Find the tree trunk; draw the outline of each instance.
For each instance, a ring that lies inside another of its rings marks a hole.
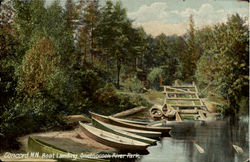
[[[141,59],[141,69],[144,70],[144,54],[142,54]]]
[[[162,87],[162,77],[160,73],[159,77],[160,81],[160,87]]]
[[[93,62],[94,58],[92,51],[90,52],[91,56],[91,62],[93,65],[94,60]]]
[[[120,78],[119,80],[120,76],[121,62],[119,58],[117,61],[117,89],[120,89],[120,83],[119,85]]]
[[[138,67],[139,62],[138,57],[136,57],[136,70]]]
[[[133,66],[136,71],[137,65],[137,58],[135,58],[134,61],[134,65]]]
[[[94,52],[93,47],[93,38],[94,40],[93,35],[93,28],[91,28],[91,46],[90,44],[91,48],[91,57],[92,63],[93,65],[94,55],[93,50]]]
[[[86,63],[87,50],[87,42],[85,40],[84,45],[85,43],[84,52],[84,62]]]

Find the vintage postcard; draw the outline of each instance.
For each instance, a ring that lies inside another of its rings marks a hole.
[[[249,162],[249,0],[0,0],[0,161],[50,161],[57,162],[66,161],[159,162]]]

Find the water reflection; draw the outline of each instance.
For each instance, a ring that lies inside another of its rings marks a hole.
[[[188,131],[178,131],[178,128],[173,128],[175,129],[173,137],[165,137],[154,146],[148,148],[149,154],[144,156],[138,161],[143,162],[151,162],[155,161],[160,162],[243,162],[247,160],[249,156],[249,144],[248,121],[248,117],[241,117],[240,120],[233,122],[229,119],[228,120],[218,121],[204,123],[196,122],[190,128],[190,124]],[[239,152],[239,153],[234,149],[233,145],[236,145],[243,149],[243,153]],[[201,153],[203,149],[205,153]]]

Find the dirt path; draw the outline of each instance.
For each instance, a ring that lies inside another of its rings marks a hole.
[[[165,95],[162,93],[158,91],[155,91],[151,90],[146,93],[144,94],[141,94],[142,99],[143,98],[148,102],[153,105],[162,106],[164,103]]]

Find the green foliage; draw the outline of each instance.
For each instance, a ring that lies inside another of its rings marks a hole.
[[[114,5],[111,1],[107,1],[102,13],[102,18],[99,23],[96,30],[97,35],[97,39],[101,48],[103,49],[107,57],[116,61],[117,75],[117,87],[119,90],[120,86],[120,72],[122,64],[127,59],[128,53],[128,49],[124,48],[129,42],[129,40],[127,32],[131,27],[131,21],[127,18],[126,11],[123,7],[122,9],[120,2],[118,2]]]
[[[88,2],[83,2],[79,4],[80,14],[80,22],[78,22],[82,25],[79,32],[79,40],[78,45],[81,51],[81,56],[84,61],[86,61],[86,58],[89,54],[91,57],[91,62],[93,63],[95,57],[99,57],[97,56],[100,55],[101,52],[98,46],[96,34],[96,32],[95,30],[97,26],[100,21],[101,16],[100,13],[98,1],[86,1]]]
[[[74,47],[73,42],[73,38],[72,31],[70,31],[67,29],[65,17],[65,12],[61,6],[60,5],[59,1],[54,1],[51,6],[48,7],[46,11],[46,15],[45,16],[47,21],[45,21],[42,25],[45,31],[44,31],[46,34],[47,35],[53,39],[53,42],[55,47],[60,55],[64,65],[72,51],[73,54],[73,49]]]
[[[1,19],[0,26],[0,93],[1,91],[0,100],[0,114],[2,114],[9,109],[9,103],[12,101],[16,94],[16,90],[15,90],[17,82],[17,78],[15,75],[16,61],[15,54],[17,46],[16,45],[17,40],[16,39],[14,33],[15,33],[15,29],[12,23],[13,19],[13,18],[15,14],[11,5],[6,4],[2,4],[0,7],[0,15]],[[0,125],[3,121],[2,117],[0,118]]]
[[[103,10],[104,16],[99,15],[101,11],[98,7],[98,2],[88,2],[85,6],[84,11],[80,9],[82,2],[79,6],[70,0],[67,1],[65,9],[61,7],[59,1],[53,2],[51,6],[45,7],[44,0],[33,1],[25,0],[21,1],[16,0],[12,3],[15,10],[9,9],[8,17],[2,16],[2,18],[6,18],[1,25],[0,36],[0,88],[1,92],[0,101],[0,132],[5,135],[4,139],[5,143],[1,143],[5,148],[15,143],[15,138],[20,135],[33,132],[49,129],[63,124],[62,117],[66,115],[88,113],[88,110],[110,114],[114,113],[141,105],[147,105],[147,102],[138,95],[120,94],[116,92],[116,88],[111,84],[115,81],[119,82],[119,74],[122,64],[127,64],[129,59],[133,57],[130,52],[135,51],[139,53],[143,51],[142,44],[146,34],[142,29],[132,30],[131,21],[127,18],[125,9],[121,7],[120,3],[113,4],[109,1]],[[135,31],[140,40],[134,49],[128,39],[132,40],[130,31]],[[139,80],[135,78],[129,84],[134,85],[133,89],[137,91],[141,85]],[[85,56],[90,54],[93,57],[91,62],[84,60]],[[75,30],[78,24],[85,25],[82,31]],[[118,73],[117,80],[113,79],[114,72]],[[114,63],[116,60],[117,70],[113,69]],[[80,38],[77,36],[80,32]],[[10,16],[13,14],[17,16]]]
[[[27,53],[24,57],[22,64],[22,72],[20,80],[22,82],[18,85],[22,86],[20,88],[26,92],[31,96],[35,93],[35,92],[40,91],[45,89],[47,80],[47,76],[53,73],[55,68],[58,63],[58,60],[56,56],[56,52],[52,42],[50,38],[48,37],[44,37],[40,39],[39,39],[35,42],[33,46]]]
[[[246,105],[249,105],[249,97],[247,96],[243,96],[241,97],[240,98],[238,102],[237,100],[237,102],[239,106],[239,110],[238,114],[242,115],[249,114],[249,107]]]
[[[13,21],[14,13],[12,7],[8,5],[5,4],[0,6],[0,15],[1,19],[0,26],[0,61],[1,61],[7,57],[13,56],[15,51],[16,45],[15,47],[16,41],[16,40],[13,33],[15,32],[15,29],[11,23],[9,23]]]
[[[103,88],[100,88],[96,93],[97,100],[96,100],[94,106],[93,104],[93,108],[95,108],[95,111],[100,112],[107,114],[112,114],[132,108],[140,105],[147,106],[148,106],[148,103],[138,95],[131,93],[120,93],[116,92],[115,87],[114,87],[110,84],[105,84],[107,85]]]
[[[181,63],[180,58],[183,48],[185,42],[182,38],[174,35],[175,36],[167,36],[164,34],[162,34],[158,36],[153,40],[149,37],[148,40],[150,43],[151,49],[152,51],[148,50],[148,52],[150,52],[145,55],[145,62],[147,66],[152,68],[156,67],[160,67],[162,69],[162,73],[163,83],[167,85],[171,85],[173,81],[180,78],[180,73],[179,64]]]
[[[155,45],[154,52],[155,52],[154,54],[155,64],[159,66],[160,65],[165,65],[165,62],[161,60],[164,60],[164,58],[166,62],[168,57],[169,59],[169,55],[170,55],[167,50],[168,45],[167,38],[165,34],[162,34],[158,36],[155,39]]]
[[[213,27],[208,27],[195,31],[192,17],[190,17],[190,30],[186,36],[168,36],[161,34],[155,38],[146,34],[142,27],[133,28],[131,20],[127,18],[126,10],[122,7],[120,2],[114,3],[108,0],[103,8],[99,8],[98,1],[86,1],[82,0],[76,5],[73,0],[67,0],[65,7],[60,6],[59,1],[54,1],[51,6],[45,6],[45,0],[28,0],[15,0],[7,6],[1,6],[0,15],[1,19],[0,28],[0,132],[5,134],[4,142],[6,146],[13,142],[18,135],[39,131],[63,124],[62,117],[66,115],[88,113],[89,110],[105,114],[113,114],[139,105],[150,106],[138,93],[142,89],[141,81],[148,79],[152,88],[159,89],[159,76],[162,76],[164,84],[170,84],[177,79],[183,79],[187,81],[193,81],[194,72],[196,69],[196,78],[201,89],[213,90],[230,102],[220,110],[226,113],[243,113],[248,111],[248,61],[248,30],[244,20],[237,15],[230,17],[227,23],[219,24]],[[123,81],[122,85],[126,92],[121,92],[114,87],[115,82],[118,89],[120,88],[120,77]],[[160,103],[155,92],[151,97]]]
[[[34,36],[39,35],[39,33],[44,31],[43,25],[44,21],[46,21],[45,17],[46,13],[44,6],[45,1],[44,0],[30,1],[26,0],[22,1],[16,0],[14,2],[14,8],[16,11],[16,15],[15,19],[14,19],[17,31],[17,36],[20,44],[19,49],[19,53],[20,55],[24,54],[26,50],[27,50],[31,47],[33,42]]]
[[[29,128],[34,130],[39,129],[40,129],[39,126],[44,128],[46,126],[56,125],[59,120],[57,120],[58,118],[61,114],[62,113],[58,112],[59,106],[53,99],[47,98],[44,96],[47,94],[41,93],[37,93],[35,96],[31,97],[26,97],[19,101],[19,103],[16,103],[15,107],[9,110],[14,112],[11,112],[6,114],[17,113],[19,114],[16,117],[14,114],[14,116],[5,117],[5,119],[10,120],[12,120],[12,117],[15,119],[16,118],[28,116],[29,118],[25,119],[28,121],[30,120],[34,121],[34,126],[30,125],[29,127],[29,123],[23,127],[18,129],[23,129],[29,131]],[[15,126],[18,127],[18,125]],[[20,126],[22,125],[21,123]]]
[[[24,134],[33,132],[45,129],[45,130],[51,127],[58,126],[62,124],[62,115],[60,111],[60,107],[58,103],[49,98],[45,98],[45,94],[39,93],[31,97],[17,98],[11,101],[8,108],[0,117],[1,121],[0,126],[1,133],[5,135],[4,140],[6,142],[1,144],[1,147],[6,148],[11,145],[15,143],[15,138]]]
[[[153,67],[155,67],[154,59],[157,57],[153,57],[154,53],[154,48],[155,46],[154,39],[151,35],[147,35],[146,39],[147,47],[143,58],[143,62],[145,65],[144,64],[145,68],[145,69],[149,69]]]
[[[196,31],[194,28],[194,24],[193,17],[194,16],[190,15],[190,25],[189,23],[190,28],[188,34],[188,38],[186,42],[186,46],[184,51],[182,53],[180,59],[181,57],[181,66],[180,66],[182,77],[181,79],[187,81],[194,81],[194,76],[196,68],[196,64],[199,58],[200,58],[200,54],[198,46],[198,44],[196,41]]]
[[[126,91],[135,92],[141,92],[142,90],[142,84],[140,80],[135,76],[131,78],[127,78],[125,81],[124,80],[121,84]]]
[[[128,50],[128,54],[129,56],[126,61],[125,64],[128,66],[132,66],[135,71],[137,67],[138,68],[145,69],[144,58],[145,53],[146,55],[148,45],[147,42],[147,36],[143,28],[141,27],[135,29],[131,28],[127,30],[127,33],[129,41],[127,42],[126,46]]]
[[[226,23],[220,24],[209,30],[212,31],[210,35],[210,39],[213,40],[213,43],[209,40],[202,45],[203,55],[199,61],[197,65],[196,77],[200,85],[204,85],[209,84],[217,92],[227,100],[229,100],[230,103],[228,107],[224,107],[226,114],[237,114],[242,107],[249,107],[248,106],[248,102],[242,102],[243,98],[248,96],[249,76],[248,58],[249,48],[248,42],[249,42],[248,30],[247,26],[244,25],[245,21],[237,14],[231,16]],[[244,103],[247,105],[242,106],[242,103]]]
[[[65,9],[66,8],[64,17],[66,21],[66,29],[68,32],[73,33],[74,27],[75,29],[74,22],[72,21],[76,20],[78,15],[76,10],[75,3],[74,4],[73,0],[67,0],[65,5]]]
[[[159,89],[160,83],[160,75],[162,74],[163,70],[160,68],[153,68],[148,75],[147,78],[149,80],[150,84],[150,86],[156,89]]]

